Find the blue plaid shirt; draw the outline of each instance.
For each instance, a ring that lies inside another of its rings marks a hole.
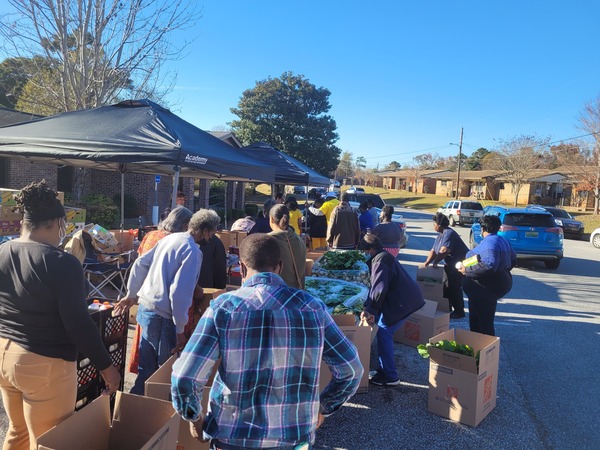
[[[174,408],[187,421],[197,421],[201,412],[202,390],[218,357],[222,359],[210,393],[209,412],[205,422],[205,434],[226,444],[251,448],[274,447],[314,441],[318,412],[329,414],[337,410],[357,390],[363,371],[356,348],[347,339],[334,322],[321,301],[303,291],[287,287],[278,275],[271,273],[260,273],[250,278],[236,291],[219,296],[203,316],[173,369],[171,390]],[[333,376],[332,381],[319,396],[319,377],[321,359],[329,366]]]

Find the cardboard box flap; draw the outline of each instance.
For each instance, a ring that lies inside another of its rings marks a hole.
[[[436,283],[442,283],[443,281],[444,271],[443,266],[434,267],[432,266],[424,267],[426,266],[419,266],[417,269],[417,281],[420,281]]]
[[[477,374],[476,358],[444,350],[430,347],[429,350],[430,359],[438,365],[464,371],[470,373]]]
[[[144,423],[146,416],[138,416],[136,421],[129,420],[130,423],[113,422],[112,429],[110,435],[109,450],[130,450],[134,449],[147,450],[172,450],[179,432],[180,420],[178,416],[172,412],[172,418],[158,430],[152,430],[144,431],[144,428],[131,430],[131,422],[136,422]]]
[[[129,431],[154,434],[158,430],[173,416],[174,412],[170,402],[161,400],[124,393],[117,391],[113,420],[113,426],[118,422],[122,421],[128,423]],[[130,420],[134,417],[144,418],[143,420],[135,421]],[[148,410],[152,410],[152,414],[147,414]]]
[[[38,438],[37,447],[39,450],[62,449],[68,448],[75,450],[107,450],[109,444],[110,428],[110,398],[106,395],[102,395],[88,405],[77,412],[68,419],[68,429],[60,424],[52,428]],[[90,423],[95,425],[92,427],[89,426]]]
[[[413,314],[418,314],[423,316],[432,318],[435,317],[438,305],[438,302],[433,301],[426,299],[424,299],[425,303],[425,305],[420,309]]]
[[[497,363],[499,359],[499,338],[469,331],[464,329],[451,329],[429,339],[429,343],[434,343],[444,340],[454,340],[459,344],[466,344],[472,347],[475,354],[480,350],[479,373],[485,370],[489,366]],[[477,374],[478,372],[475,358],[450,352],[435,348],[429,348],[430,359],[437,364]]]

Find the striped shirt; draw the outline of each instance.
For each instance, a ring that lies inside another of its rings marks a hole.
[[[201,319],[194,333],[174,366],[172,377],[172,398],[175,409],[187,421],[197,421],[201,412],[202,390],[217,359],[222,359],[210,393],[209,412],[205,424],[205,434],[221,442],[236,446],[254,448],[294,445],[303,442],[314,443],[316,423],[319,411],[326,415],[335,412],[357,390],[363,371],[356,348],[343,334],[326,311],[323,302],[303,291],[287,287],[278,275],[271,273],[260,273],[245,281],[240,289],[220,296],[214,301]],[[321,359],[327,364],[334,376],[323,392],[319,395],[319,376]]]

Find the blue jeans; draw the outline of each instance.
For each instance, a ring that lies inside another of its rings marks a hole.
[[[405,320],[405,318],[391,325],[386,325],[383,320],[383,316],[381,316],[378,322],[377,343],[380,367],[384,374],[388,379],[395,380],[399,378],[395,363],[393,335],[400,327]]]
[[[139,395],[144,395],[144,388],[145,382],[171,355],[172,349],[176,347],[176,330],[172,319],[165,319],[146,307],[139,305],[136,319],[141,328],[142,332],[139,349],[138,375],[130,392]]]

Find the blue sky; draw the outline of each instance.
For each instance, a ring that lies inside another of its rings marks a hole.
[[[170,98],[176,111],[185,119],[206,130],[225,125],[235,118],[228,110],[236,105],[243,91],[254,86],[256,81],[277,76],[288,70],[306,76],[312,83],[330,89],[331,114],[337,122],[341,149],[366,158],[370,167],[395,160],[407,165],[416,155],[430,151],[443,156],[455,155],[458,148],[447,144],[459,142],[460,128],[464,126],[464,150],[467,155],[479,147],[494,148],[498,141],[526,133],[559,140],[585,134],[577,128],[577,117],[585,103],[600,95],[600,61],[598,47],[600,31],[597,22],[600,5],[594,1],[399,1],[243,1],[209,0],[202,3],[205,12],[192,32],[198,35],[187,58],[171,65],[178,73],[177,85]]]

